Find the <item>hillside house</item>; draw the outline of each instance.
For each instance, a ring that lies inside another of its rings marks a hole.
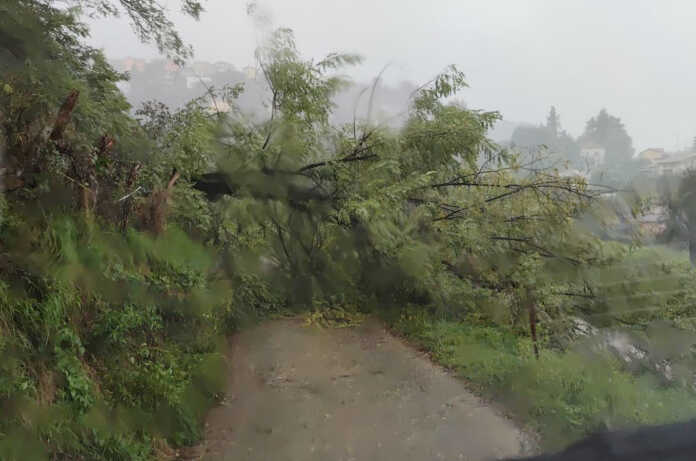
[[[198,76],[186,76],[186,83],[187,89],[191,89],[200,86],[204,87],[212,85],[212,80],[210,77]]]
[[[114,60],[113,64],[116,69],[123,72],[143,72],[147,63],[144,59],[133,58],[129,57],[124,59],[118,60]]]
[[[587,169],[591,171],[600,166],[604,164],[605,161],[606,151],[604,147],[591,145],[592,146],[586,146],[581,148],[580,155]]]
[[[663,159],[669,155],[665,151],[663,148],[649,148],[640,152],[638,156],[639,159],[654,162]]]
[[[215,71],[219,73],[223,73],[230,72],[235,70],[234,66],[230,63],[222,61],[218,61],[214,63]]]
[[[242,69],[242,70],[248,80],[255,80],[257,77],[258,71],[256,67],[251,66],[247,66]]]
[[[696,153],[692,152],[680,155],[675,155],[658,163],[659,174],[666,175],[675,174],[681,174],[690,169],[696,168]]]
[[[696,168],[696,152],[676,153],[666,153],[664,149],[650,148],[641,152],[638,157],[642,164],[641,173],[648,176],[677,175],[685,172],[690,169]]]

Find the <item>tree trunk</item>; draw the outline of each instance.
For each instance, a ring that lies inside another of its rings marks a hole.
[[[125,233],[127,229],[133,201],[132,196],[132,192],[129,192],[129,195],[127,195],[123,202],[121,212],[121,220],[120,224],[121,232]],[[134,185],[137,177],[138,172],[141,168],[141,164],[136,162],[137,163],[133,164],[129,172],[126,182],[126,190],[130,191]]]
[[[50,139],[55,142],[61,141],[62,139],[64,130],[70,120],[71,115],[79,97],[79,91],[74,88],[69,94],[61,107],[54,123],[54,126],[50,135]]]
[[[530,331],[532,339],[535,357],[538,361],[539,357],[539,351],[537,339],[537,333],[536,329],[537,323],[536,308],[535,304],[532,300],[528,305],[529,317]]]
[[[174,168],[165,189],[155,191],[151,194],[149,206],[147,212],[147,219],[150,230],[156,235],[162,234],[166,226],[166,221],[170,196],[171,196],[174,186],[181,174]]]
[[[691,234],[689,237],[689,256],[692,267],[696,267],[696,235]]]

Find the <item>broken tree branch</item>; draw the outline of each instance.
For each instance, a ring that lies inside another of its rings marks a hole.
[[[79,95],[79,90],[73,89],[69,94],[63,103],[60,108],[50,135],[50,140],[54,142],[58,142],[62,139],[64,131],[69,121],[78,99]]]
[[[134,192],[126,196],[121,208],[121,220],[120,224],[121,232],[125,233],[127,228],[130,215],[132,208],[132,196],[140,187]],[[126,182],[126,188],[128,189],[132,188],[135,182],[138,173],[142,165],[137,162],[130,168]]]
[[[165,188],[153,192],[151,196],[146,218],[151,231],[156,235],[162,234],[166,226],[166,220],[168,212],[169,200],[175,184],[180,177],[180,173],[174,168]]]

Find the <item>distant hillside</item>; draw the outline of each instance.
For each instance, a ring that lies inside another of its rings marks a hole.
[[[164,60],[155,60],[149,61],[131,58],[112,61],[117,69],[130,74],[130,81],[121,84],[121,88],[131,104],[137,109],[147,100],[157,100],[171,107],[179,107],[194,98],[204,95],[208,86],[220,87],[227,84],[244,83],[245,89],[237,101],[237,105],[246,113],[263,114],[267,109],[261,103],[267,90],[263,77],[257,68],[250,66],[239,68],[229,63],[221,62],[212,63],[204,62],[195,62],[181,69]],[[395,86],[390,86],[380,83],[373,89],[373,83],[354,83],[335,96],[336,108],[333,116],[336,123],[350,123],[355,115],[359,119],[369,118],[374,121],[397,125],[403,121],[408,105],[409,98],[417,86],[407,81]]]
[[[213,86],[218,88],[226,84],[244,83],[245,89],[237,101],[238,106],[246,113],[261,115],[268,109],[260,103],[267,90],[263,77],[257,68],[249,66],[239,68],[227,62],[194,62],[184,68],[180,68],[164,60],[153,60],[149,61],[132,58],[111,61],[119,71],[130,73],[130,81],[122,84],[121,89],[135,109],[148,100],[157,100],[171,107],[178,107],[195,98],[205,94],[207,87]],[[339,93],[335,98],[336,107],[333,116],[333,121],[338,124],[351,123],[355,114],[358,119],[365,119],[369,116],[372,121],[392,126],[398,126],[405,121],[409,98],[418,86],[413,83],[404,81],[396,85],[386,85],[380,81],[373,89],[374,83],[356,82]],[[518,123],[502,120],[488,134],[496,142],[503,143],[509,141]]]

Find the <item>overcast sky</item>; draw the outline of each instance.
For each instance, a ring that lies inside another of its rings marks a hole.
[[[404,79],[425,82],[448,64],[457,64],[466,74],[471,87],[462,96],[471,107],[499,111],[510,121],[543,122],[550,105],[557,106],[563,127],[575,136],[581,133],[586,120],[604,107],[623,120],[638,150],[646,147],[685,148],[696,135],[696,1],[686,0],[260,0],[259,6],[275,25],[293,28],[299,48],[307,57],[319,57],[333,51],[358,52],[366,61],[351,74],[358,80],[369,80],[389,63],[385,78],[393,83]],[[184,39],[194,46],[197,60],[228,61],[240,67],[254,63],[253,52],[261,36],[252,19],[246,15],[246,0],[209,0],[199,23],[174,14]],[[156,49],[138,44],[126,21],[95,22],[93,29],[93,43],[104,49],[109,57],[156,57]],[[179,2],[162,0],[175,10]]]

